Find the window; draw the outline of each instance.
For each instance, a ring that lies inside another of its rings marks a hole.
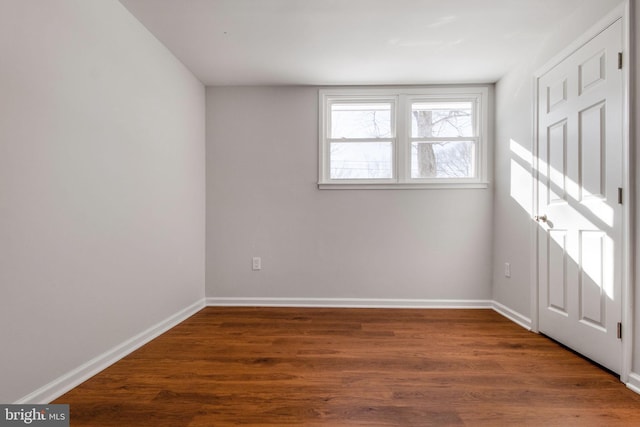
[[[320,90],[320,151],[319,188],[432,188],[445,187],[486,188],[487,126],[487,87],[393,89],[358,88]]]

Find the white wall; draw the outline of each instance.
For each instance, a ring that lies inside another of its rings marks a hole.
[[[533,135],[534,73],[618,5],[621,0],[603,0],[591,9],[583,8],[568,18],[546,42],[539,52],[531,54],[529,61],[514,69],[496,84],[496,140],[495,157],[494,240],[493,298],[497,301],[527,317],[531,316],[531,293],[530,282],[531,244],[530,227],[532,215],[532,178],[528,170],[527,157],[531,155]],[[511,262],[511,279],[504,276],[504,262]]]
[[[207,95],[207,297],[251,298],[472,299],[490,299],[491,235],[491,190],[317,190],[318,146],[318,87],[208,87]],[[251,271],[251,256],[262,256],[263,270]]]
[[[204,297],[204,112],[204,87],[115,0],[2,0],[0,6],[0,402],[13,402]]]

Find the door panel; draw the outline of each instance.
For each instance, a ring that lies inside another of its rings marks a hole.
[[[538,136],[537,209],[539,221],[538,233],[539,329],[544,333],[618,373],[621,365],[621,343],[617,336],[617,325],[621,318],[621,278],[620,269],[622,209],[617,200],[617,190],[622,184],[622,74],[616,64],[622,41],[622,23],[619,20],[538,79]]]
[[[567,255],[566,250],[567,230],[550,230],[548,234],[548,240],[547,242],[549,254],[549,263],[547,283],[548,303],[549,308],[557,311],[563,314],[567,315],[567,307],[566,303],[567,297]]]
[[[550,184],[548,195],[549,195],[547,203],[567,203],[566,180],[566,165],[567,143],[567,122],[564,120],[554,125],[549,128],[548,143],[548,149],[547,147],[549,161],[548,163],[547,174]]]
[[[579,112],[579,132],[578,147],[580,154],[580,163],[579,167],[580,187],[581,191],[580,200],[583,201],[590,198],[595,198],[604,199],[606,190],[605,182],[606,178],[605,169],[606,161],[605,128],[606,112],[605,110],[606,104],[602,102]]]
[[[581,231],[580,236],[580,249],[581,259],[579,264],[583,266],[580,276],[580,319],[590,323],[595,326],[606,328],[606,296],[603,291],[603,286],[605,282],[604,271],[605,271],[604,262],[607,252],[605,245],[605,233],[598,231]]]

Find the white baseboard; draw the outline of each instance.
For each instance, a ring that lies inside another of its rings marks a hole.
[[[409,299],[370,299],[348,298],[241,298],[211,297],[206,299],[206,306],[234,306],[275,307],[319,307],[352,308],[440,308],[444,309],[463,308],[492,308],[492,301],[488,300],[431,300]]]
[[[426,308],[459,309],[463,308],[492,309],[510,320],[526,329],[531,330],[531,319],[509,308],[498,302],[490,300],[439,300],[389,299],[327,298],[242,298],[210,297],[206,299],[206,306],[271,307],[324,307],[347,308]]]
[[[528,330],[532,330],[532,323],[531,319],[515,311],[496,301],[492,301],[492,308],[497,312],[508,319]]]
[[[636,393],[640,394],[640,374],[639,374],[632,372],[629,375],[628,382],[627,380],[626,386],[630,389]]]
[[[175,314],[100,355],[96,357],[18,400],[14,404],[47,404],[113,364],[155,338],[188,318],[205,307],[205,300],[203,299],[189,306]]]

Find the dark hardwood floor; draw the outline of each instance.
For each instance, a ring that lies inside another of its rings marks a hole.
[[[71,426],[285,426],[292,425],[323,426],[363,425],[372,426],[627,426],[640,425],[640,396],[627,389],[617,378],[548,339],[525,330],[490,310],[425,310],[279,308],[207,308],[63,396],[54,402],[71,404]]]

